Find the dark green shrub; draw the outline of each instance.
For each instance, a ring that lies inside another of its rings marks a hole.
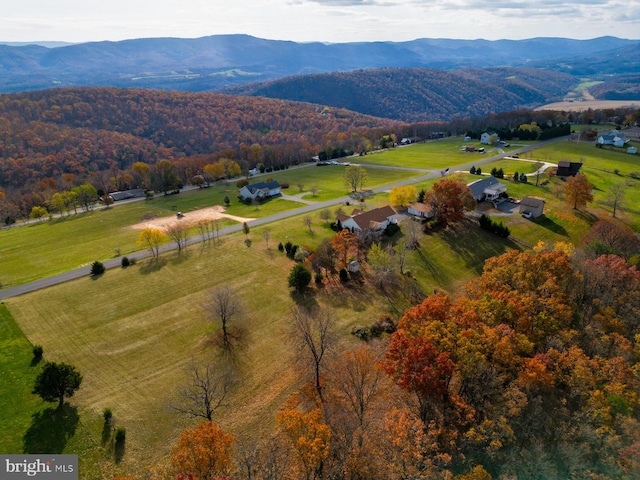
[[[104,273],[106,269],[103,263],[99,261],[96,261],[92,264],[90,272],[92,276],[95,276],[100,275]]]
[[[389,223],[391,224],[388,224],[385,231],[386,235],[391,237],[401,230],[399,225],[394,223]]]
[[[480,175],[482,174],[482,170],[481,167],[478,167],[476,170],[476,175]]]
[[[470,174],[474,175],[475,173],[476,175],[476,167],[474,166],[472,166],[470,170]]]
[[[315,275],[315,283],[317,284],[321,284],[323,279],[323,277],[322,273],[318,272]]]
[[[369,328],[368,327],[358,326],[354,326],[351,331],[351,334],[362,340],[367,341],[372,337],[371,332]]]
[[[126,256],[122,258],[121,263],[122,268],[127,268],[131,263],[129,259]]]
[[[103,411],[103,416],[105,424],[108,424],[111,420],[113,416],[112,411],[110,408],[105,408]]]
[[[43,347],[40,345],[35,345],[32,350],[33,356],[36,359],[41,359],[43,355]]]
[[[290,273],[288,280],[288,285],[295,288],[299,292],[304,291],[311,281],[312,276],[310,271],[304,265],[300,263],[296,263]]]
[[[278,245],[278,250],[281,252],[283,252],[285,248],[283,244],[280,242]]]

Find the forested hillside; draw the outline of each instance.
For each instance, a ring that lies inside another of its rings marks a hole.
[[[539,70],[506,68],[484,69],[470,69],[448,72],[439,70],[416,68],[394,69],[363,70],[291,77],[264,83],[251,84],[225,90],[229,93],[260,96],[324,104],[335,107],[339,107],[371,115],[410,122],[425,121],[443,121],[455,117],[473,117],[530,106],[538,105],[562,98],[578,81],[568,74]]]
[[[596,98],[602,100],[637,100],[640,96],[640,74],[632,74],[622,75],[612,78],[607,78],[604,82],[594,86],[589,89],[590,93]]]
[[[266,81],[294,75],[379,68],[433,68],[445,70],[507,66],[556,70],[579,76],[632,72],[637,71],[637,57],[638,41],[609,37],[581,40],[561,38],[535,38],[520,40],[484,40],[434,39],[424,38],[406,42],[302,43],[261,39],[247,35],[215,35],[199,38],[147,38],[110,42],[95,42],[51,48],[39,45],[10,46],[0,44],[0,92],[14,92],[64,86],[104,86],[154,88],[188,91],[208,91],[258,81]]]
[[[101,88],[77,88],[52,90],[0,96],[0,187],[23,187],[46,177],[58,178],[63,174],[82,176],[101,170],[124,169],[139,161],[154,163],[158,160],[205,154],[214,154],[249,162],[255,157],[269,162],[284,161],[291,163],[308,160],[336,136],[355,134],[354,141],[368,141],[367,135],[377,139],[396,123],[343,110],[322,108],[314,105],[262,98],[238,97],[216,94]]]

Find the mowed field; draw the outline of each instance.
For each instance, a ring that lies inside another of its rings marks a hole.
[[[186,255],[168,254],[157,262],[146,261],[125,269],[114,269],[95,279],[89,277],[5,301],[0,317],[0,345],[11,354],[0,365],[9,374],[0,378],[0,390],[24,399],[18,402],[3,400],[1,452],[21,453],[29,433],[46,425],[42,412],[47,406],[29,392],[38,367],[29,365],[31,344],[42,344],[47,360],[69,362],[84,375],[83,385],[70,403],[78,409],[72,435],[54,439],[61,452],[80,454],[81,479],[113,478],[117,474],[141,474],[147,466],[163,461],[181,430],[195,423],[170,408],[186,378],[186,367],[192,359],[213,358],[218,350],[215,340],[218,327],[208,307],[212,289],[222,284],[232,287],[246,307],[236,325],[245,333],[234,357],[240,382],[229,397],[229,405],[214,420],[238,437],[268,438],[274,427],[276,412],[304,381],[303,369],[294,361],[297,355],[290,341],[287,318],[290,307],[297,302],[317,303],[335,311],[338,336],[342,348],[358,343],[349,333],[354,325],[369,325],[385,313],[397,317],[410,303],[410,298],[382,296],[366,283],[343,286],[337,280],[313,287],[305,298],[294,295],[287,286],[287,277],[294,263],[277,250],[277,243],[287,241],[313,249],[323,238],[334,234],[314,211],[310,232],[301,216],[250,229],[251,246],[246,247],[242,233],[224,236],[218,244],[189,247]],[[628,174],[637,157],[627,158],[592,147],[559,142],[528,155],[546,162],[555,157],[585,158],[585,171],[596,187],[596,203],[580,213],[565,205],[555,178],[543,187],[504,180],[512,197],[534,195],[546,198],[545,217],[534,222],[515,215],[498,218],[510,227],[515,240],[503,240],[480,230],[470,222],[421,236],[419,249],[410,254],[406,266],[425,295],[437,289],[456,295],[464,283],[479,274],[487,258],[543,240],[549,242],[564,241],[576,244],[595,218],[609,216],[610,209],[603,202],[607,186],[618,180],[632,181]],[[112,408],[117,426],[127,428],[126,452],[120,463],[116,463],[108,444],[102,442],[102,409]],[[110,215],[111,234],[117,241],[127,225],[134,223],[154,202],[140,202],[144,209],[127,214],[132,205],[84,215],[89,218]],[[191,196],[171,197],[163,208],[169,214],[211,204],[211,193],[224,198],[224,192],[215,188],[195,193],[190,208],[178,202]],[[303,193],[311,200],[309,189],[334,175],[336,184],[343,167],[309,167],[304,169]],[[56,228],[66,228],[66,238],[73,238],[73,224],[86,220],[71,217],[62,221],[12,230],[30,231],[49,239]],[[253,208],[235,204],[228,213],[257,218],[271,207],[261,206],[259,212],[250,212]],[[369,179],[391,184],[388,170],[368,170]],[[78,252],[91,247],[89,228],[78,235]],[[391,165],[398,166],[403,162],[391,154],[405,155],[412,147],[389,151]],[[631,184],[627,195],[628,205],[637,205],[638,185]],[[369,207],[388,203],[384,193],[366,199]],[[621,214],[631,223],[638,226],[638,215],[631,208]],[[467,183],[480,177],[460,173]],[[114,242],[105,256],[113,255],[113,248],[125,248]],[[415,185],[427,189],[436,179]],[[521,161],[523,172],[533,164]],[[268,245],[262,232],[269,228]],[[435,151],[443,147],[433,142]],[[27,246],[21,254],[31,254]]]
[[[188,216],[190,211],[225,204],[224,199],[227,195],[232,202],[224,213],[240,217],[261,218],[303,206],[300,202],[278,198],[260,205],[245,205],[237,200],[238,190],[234,182],[204,189],[122,205],[116,205],[109,209],[81,212],[25,226],[0,230],[0,285],[9,287],[86,265],[96,260],[103,260],[130,253],[139,249],[136,245],[139,231],[129,228],[147,218],[163,217],[174,218],[178,210]],[[269,176],[282,183],[290,183],[290,188],[283,190],[283,194],[300,195],[312,201],[320,201],[343,197],[348,193],[343,183],[344,167],[316,167],[312,166],[274,173]],[[368,169],[367,187],[373,188],[417,175],[417,173],[397,170]],[[223,218],[221,227],[238,223]],[[190,234],[196,236],[197,232],[194,227]],[[311,191],[314,187],[318,190],[315,195]],[[263,180],[266,176],[255,181]]]

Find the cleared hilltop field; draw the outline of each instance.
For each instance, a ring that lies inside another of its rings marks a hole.
[[[239,382],[214,420],[238,438],[268,438],[274,427],[276,413],[304,381],[289,338],[288,309],[299,302],[323,305],[336,313],[339,350],[359,343],[349,332],[356,325],[369,325],[383,314],[396,318],[421,295],[440,290],[455,295],[466,281],[480,274],[486,259],[513,249],[525,249],[540,241],[577,243],[596,218],[610,217],[611,208],[605,202],[608,187],[619,181],[628,182],[627,205],[639,205],[637,180],[631,176],[637,157],[597,149],[590,145],[562,141],[528,152],[529,161],[552,162],[560,158],[585,159],[584,171],[595,186],[595,203],[578,212],[565,204],[559,191],[562,184],[556,177],[536,185],[533,178],[526,184],[504,179],[511,197],[533,195],[545,198],[545,217],[533,222],[516,214],[499,218],[512,230],[512,239],[501,239],[478,228],[471,220],[447,229],[419,235],[419,248],[409,254],[405,268],[415,279],[415,288],[384,295],[369,282],[342,284],[334,277],[302,296],[292,293],[286,281],[294,263],[276,248],[280,241],[315,249],[322,239],[335,234],[317,211],[312,213],[310,229],[302,215],[250,229],[248,247],[242,232],[223,237],[218,241],[189,247],[186,254],[169,253],[154,261],[143,261],[125,269],[114,269],[97,278],[87,277],[5,301],[0,308],[0,348],[9,354],[0,359],[2,400],[0,452],[45,449],[79,454],[82,480],[138,474],[163,460],[182,429],[194,422],[172,409],[191,359],[215,358],[218,326],[208,306],[213,287],[229,285],[246,306],[236,325],[244,333],[235,358]],[[221,204],[226,193],[234,200],[226,212],[244,218],[258,218],[293,208],[298,203],[281,199],[257,207],[240,205],[226,189],[214,188],[90,213],[0,232],[2,249],[7,249],[8,238],[22,249],[14,257],[44,256],[43,264],[27,263],[28,272],[21,274],[17,258],[2,274],[19,282],[55,270],[114,255],[115,247],[124,254],[134,248],[137,232],[130,228],[150,209],[160,217]],[[37,369],[30,365],[31,345],[42,344],[46,360],[70,362],[85,378],[63,420],[55,420],[40,400],[30,393]],[[298,194],[296,184],[302,182],[304,199],[315,200],[309,188],[318,186],[317,198],[339,198],[346,193],[341,183],[342,167],[330,166],[287,171],[272,177],[291,186],[288,193]],[[111,407],[118,427],[127,428],[126,452],[118,463],[103,435],[102,409]],[[429,163],[437,168],[469,162],[470,157],[456,153],[447,158],[441,142],[418,145],[415,150],[441,158],[442,163]],[[418,174],[406,171],[369,168],[369,187],[393,183]],[[385,152],[392,166],[400,167],[413,146]],[[387,204],[389,195],[382,193],[366,198],[365,208]],[[640,214],[630,207],[619,214],[626,222],[638,227]],[[533,163],[524,160],[499,164],[531,173]],[[69,250],[65,255],[45,246],[64,242]],[[461,172],[460,177],[469,182],[480,177]],[[427,188],[438,179],[417,183],[416,188]],[[408,233],[406,223],[394,241]]]

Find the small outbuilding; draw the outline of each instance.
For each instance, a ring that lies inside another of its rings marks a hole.
[[[519,210],[521,215],[527,218],[539,218],[543,213],[545,200],[541,198],[531,196],[527,196],[522,198],[519,205]]]
[[[582,162],[560,161],[559,160],[556,172],[556,176],[562,178],[566,178],[577,175],[582,167]]]
[[[434,209],[429,205],[422,202],[415,202],[410,204],[407,210],[408,214],[412,215],[419,218],[430,218],[434,217],[435,213]]]

